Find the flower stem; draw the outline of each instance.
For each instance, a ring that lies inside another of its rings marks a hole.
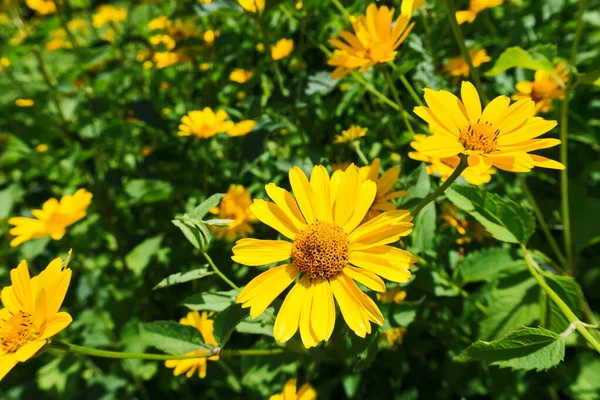
[[[410,95],[417,105],[422,106],[424,105],[422,101],[404,74],[400,74],[399,77],[400,80]],[[393,60],[386,63],[395,71],[393,72],[397,72],[398,68]]]
[[[586,324],[579,320],[579,319],[568,306],[560,297],[546,282],[543,276],[538,271],[539,267],[535,263],[528,249],[523,245],[521,245],[529,271],[540,286],[559,308],[568,320],[595,350],[600,353],[600,344],[596,339],[586,328]]]
[[[265,46],[265,50],[268,54],[269,59],[273,70],[276,76],[279,87],[284,97],[286,97],[289,95],[289,91],[284,87],[283,79],[278,66],[276,62],[273,58],[271,51],[271,44],[267,29],[264,20],[262,13],[258,12],[256,14],[260,29],[263,35],[264,42]]]
[[[210,256],[204,251],[203,250],[203,254],[206,259],[211,267],[217,275],[231,287],[234,289],[239,291],[241,289],[230,280],[227,276],[220,271]]]
[[[406,110],[405,110],[393,81],[391,75],[387,69],[385,69],[384,74],[388,85],[396,102],[401,108],[401,114],[406,126],[410,133],[415,134],[415,133],[408,119]]]
[[[352,146],[361,160],[365,165],[369,165],[369,161],[368,160],[362,151],[360,147],[360,144],[358,140],[354,140],[353,142],[352,140]]]
[[[350,14],[341,3],[339,0],[332,0],[332,2],[340,11],[348,21],[351,21],[351,16]]]
[[[462,173],[468,166],[467,160],[468,156],[461,154],[459,164],[447,180],[436,190],[421,201],[415,208],[412,213],[413,217],[416,217],[419,212],[428,204],[433,201],[447,189]]]
[[[489,101],[484,91],[477,71],[474,67],[469,53],[466,47],[462,32],[456,20],[455,13],[456,15],[456,8],[453,0],[442,0],[447,11],[450,24],[454,35],[463,57],[468,65],[471,76],[484,105],[486,105]]]

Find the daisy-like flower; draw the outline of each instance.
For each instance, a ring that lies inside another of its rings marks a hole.
[[[148,28],[152,30],[161,30],[169,28],[171,26],[172,22],[167,16],[163,15],[162,15],[151,20],[148,24]]]
[[[254,76],[254,72],[252,71],[247,71],[243,69],[234,69],[230,74],[229,76],[229,80],[242,84],[247,82],[248,81]]]
[[[255,232],[250,224],[258,221],[249,208],[252,203],[252,199],[250,194],[244,186],[240,185],[231,184],[227,192],[223,197],[219,205],[211,209],[211,213],[215,214],[222,219],[229,219],[233,220],[228,227],[215,227],[213,228],[218,238],[225,237],[228,241],[232,242],[238,237],[245,237]]]
[[[250,209],[259,220],[275,229],[292,241],[278,240],[239,239],[233,250],[233,261],[250,266],[259,266],[284,261],[284,264],[267,270],[248,283],[236,298],[243,308],[250,308],[250,315],[255,319],[289,286],[299,278],[283,302],[274,324],[274,339],[285,343],[299,330],[305,348],[315,347],[320,341],[328,340],[333,331],[336,317],[334,297],[338,304],[344,319],[351,330],[361,337],[371,332],[371,322],[382,325],[383,317],[374,301],[359,289],[355,280],[375,291],[385,292],[385,283],[380,277],[396,282],[406,282],[410,276],[409,270],[417,259],[412,254],[389,245],[412,232],[412,217],[407,210],[388,211],[367,222],[362,223],[376,196],[378,186],[372,180],[363,181],[358,168],[352,165],[344,171],[337,171],[330,177],[324,166],[314,166],[310,182],[300,168],[294,167],[289,172],[289,179],[294,195],[272,183],[266,186],[267,195],[274,201],[255,200]]]
[[[369,4],[365,14],[351,20],[354,34],[344,30],[339,33],[344,41],[334,38],[329,41],[336,48],[332,57],[328,60],[328,64],[336,67],[332,74],[332,79],[338,79],[357,69],[362,72],[377,64],[394,60],[397,54],[396,50],[412,30],[414,23],[409,24],[410,16],[401,15],[393,22],[394,9],[390,9],[386,6],[378,7],[374,4]]]
[[[36,12],[41,15],[45,15],[52,14],[56,12],[56,5],[54,0],[27,0],[26,3],[28,7]]]
[[[215,346],[218,346],[213,334],[214,328],[214,321],[210,318],[213,313],[203,312],[200,315],[198,311],[192,311],[187,314],[187,316],[180,319],[180,324],[194,327],[199,331],[203,338],[205,343]],[[205,377],[207,372],[207,358],[191,358],[193,359],[173,360],[167,360],[164,365],[168,368],[174,368],[173,372],[176,377],[186,372],[186,378],[190,378],[197,372],[201,379]],[[207,350],[198,350],[185,355],[205,354]],[[219,356],[210,356],[208,360],[215,361],[219,359]]]
[[[302,385],[298,391],[297,388],[297,378],[289,379],[285,384],[282,392],[274,395],[270,396],[269,400],[314,400],[317,398],[317,394],[315,390],[308,382]]]
[[[169,26],[166,33],[176,42],[182,40],[189,38],[202,36],[202,31],[198,28],[197,24],[192,21],[177,21]]]
[[[565,85],[569,77],[569,71],[566,67],[566,62],[562,61],[556,65],[554,69],[557,76],[563,82],[559,82],[556,78],[544,71],[536,71],[534,77],[534,81],[524,81],[517,83],[515,87],[517,91],[512,97],[513,100],[518,100],[526,98],[530,98],[535,102],[536,110],[539,112],[546,113],[550,111],[553,99],[564,99],[566,89]]]
[[[49,147],[47,144],[42,143],[35,147],[35,151],[40,152],[38,153],[43,153],[47,151],[48,151]]]
[[[249,133],[253,130],[256,125],[256,122],[252,120],[245,120],[235,124],[233,128],[228,131],[227,134],[231,137],[243,136]]]
[[[186,116],[182,117],[179,129],[178,136],[188,136],[192,135],[201,138],[209,138],[219,133],[227,132],[233,128],[235,124],[231,121],[228,121],[228,114],[223,110],[218,110],[215,114],[210,107],[206,107],[201,111],[190,111]]]
[[[204,40],[209,46],[214,44],[214,42],[216,38],[219,34],[219,31],[210,30],[206,30],[208,31],[204,32],[203,37]]]
[[[4,57],[0,57],[0,72],[4,71],[5,70],[10,67],[10,62],[8,58]]]
[[[368,128],[364,128],[357,125],[351,125],[349,129],[342,131],[341,135],[336,135],[334,143],[342,143],[351,142],[357,139],[366,135]]]
[[[477,222],[470,222],[460,216],[456,206],[448,202],[442,203],[440,217],[442,220],[441,228],[452,228],[461,236],[456,239],[456,243],[460,245],[470,243],[475,239],[479,242],[483,242],[485,239],[490,237],[490,234],[484,229],[482,225]]]
[[[459,24],[463,24],[464,22],[473,23],[479,13],[487,9],[491,8],[496,7],[502,4],[504,0],[470,0],[469,6],[468,10],[457,11],[455,15],[456,19]]]
[[[290,55],[294,48],[294,43],[292,39],[281,39],[271,46],[271,55],[274,60],[280,60],[285,58]]]
[[[124,8],[116,8],[111,5],[105,4],[99,6],[93,16],[93,27],[98,28],[111,23],[117,23],[126,20],[127,16],[127,10]]]
[[[396,209],[393,199],[406,196],[410,193],[405,190],[394,191],[394,187],[400,175],[400,167],[392,167],[380,175],[380,167],[381,163],[379,158],[375,158],[370,166],[360,167],[360,174],[363,180],[371,180],[377,184],[377,192],[374,201],[365,218],[365,221],[372,219],[383,212]]]
[[[470,71],[469,67],[464,57],[460,56],[450,58],[444,66],[444,71],[449,75],[456,78],[461,77],[466,77],[469,75]],[[469,54],[474,67],[478,67],[482,64],[491,61],[491,57],[489,57],[485,49],[478,50],[469,50]]]
[[[565,169],[561,163],[529,152],[555,146],[561,143],[559,139],[535,139],[556,126],[557,121],[547,121],[539,117],[535,117],[535,103],[530,99],[522,99],[510,105],[510,99],[505,96],[496,97],[482,110],[480,99],[475,87],[469,82],[463,82],[461,91],[462,101],[453,94],[445,90],[436,91],[426,88],[424,97],[428,107],[422,106],[414,108],[414,112],[428,123],[433,134],[421,143],[419,152],[430,157],[450,157],[463,154],[468,156],[468,165],[480,173],[489,169],[492,165],[500,169],[513,172],[529,172],[534,166],[557,169]]]
[[[33,100],[31,99],[16,99],[15,101],[15,105],[17,105],[19,107],[31,107],[35,104]]]
[[[54,198],[49,199],[43,204],[42,209],[33,210],[32,213],[35,218],[19,217],[13,217],[8,220],[8,223],[15,226],[8,232],[12,235],[16,236],[10,243],[11,247],[15,247],[27,241],[43,237],[48,235],[55,240],[60,240],[65,235],[67,227],[82,219],[86,216],[86,211],[91,202],[92,194],[84,189],[80,189],[72,195],[63,196],[59,201]]]
[[[68,313],[59,311],[68,289],[71,277],[71,271],[67,266],[71,252],[64,263],[61,258],[54,259],[38,276],[31,278],[26,261],[22,261],[17,268],[11,270],[10,274],[12,285],[4,288],[1,293],[1,298],[4,308],[0,310],[0,382],[5,376],[18,362],[24,362],[33,357],[46,343],[48,339],[62,331],[72,322],[72,318]]]
[[[403,339],[407,329],[403,327],[397,327],[391,329],[385,330],[380,332],[379,342],[385,342],[389,348],[395,348],[403,343]]]
[[[264,11],[265,5],[265,0],[238,0],[238,4],[246,11],[255,13]]]
[[[407,154],[412,159],[428,163],[426,167],[426,171],[428,175],[440,175],[443,183],[449,178],[460,162],[460,158],[456,155],[449,157],[434,157],[426,155],[420,152],[422,142],[424,142],[429,136],[422,134],[415,134],[413,140],[410,144],[412,148],[416,150]],[[483,171],[478,170],[477,168],[467,167],[461,174],[469,184],[480,185],[487,183],[491,180],[491,175],[497,171],[492,167]]]
[[[377,299],[384,303],[393,303],[398,304],[402,303],[405,299],[407,295],[406,291],[405,291],[398,287],[386,290],[384,293],[377,293]]]

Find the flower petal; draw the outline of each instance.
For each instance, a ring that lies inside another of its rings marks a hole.
[[[253,204],[250,207],[250,211],[262,222],[276,230],[288,238],[293,240],[299,231],[281,208],[274,203],[269,202],[262,200],[255,199]]]
[[[311,176],[310,181],[314,197],[313,205],[317,220],[331,222],[332,220],[332,215],[330,203],[330,180],[328,172],[322,165],[314,166]]]
[[[478,121],[481,117],[482,109],[480,98],[477,91],[472,83],[467,81],[463,81],[461,87],[461,97],[470,121],[474,123]]]
[[[297,229],[300,230],[306,226],[306,222],[302,214],[294,197],[286,190],[277,186],[273,183],[270,183],[264,187],[268,195],[281,209],[292,222]]]
[[[370,180],[362,183],[355,208],[351,218],[346,223],[343,228],[346,233],[352,232],[361,222],[371,207],[376,196],[377,188],[377,184]]]
[[[353,281],[343,275],[338,275],[330,280],[332,291],[341,311],[343,317],[348,326],[359,336],[364,338],[367,333],[369,323],[364,313],[360,300],[355,297],[349,286],[348,280],[354,287],[355,285]]]
[[[277,315],[273,331],[275,339],[280,342],[286,342],[293,337],[298,329],[301,310],[306,299],[308,290],[310,283],[310,279],[305,275],[298,283],[294,285],[284,300],[282,305]]]
[[[292,189],[293,192],[299,207],[307,223],[310,224],[316,222],[316,216],[312,201],[315,198],[313,190],[305,174],[299,167],[296,166],[289,170],[289,178]]]
[[[363,269],[356,268],[351,266],[348,266],[343,269],[342,273],[355,280],[372,290],[380,292],[384,292],[386,289],[385,282],[374,273],[367,270]]]
[[[251,266],[260,266],[289,259],[291,257],[292,243],[281,240],[262,240],[250,238],[245,238],[237,241],[232,250],[233,252],[232,260],[240,264]]]
[[[317,336],[312,327],[311,320],[312,311],[313,307],[313,300],[314,296],[315,286],[311,283],[308,287],[305,296],[300,316],[299,325],[300,334],[303,345],[307,348],[315,347],[318,344],[319,340]]]

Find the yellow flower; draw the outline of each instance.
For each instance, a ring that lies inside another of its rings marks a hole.
[[[364,128],[357,125],[352,125],[349,129],[342,131],[341,135],[336,135],[334,143],[344,143],[353,141],[357,139],[366,135],[368,128]]]
[[[148,61],[145,61],[142,65],[144,69],[151,69],[154,65],[152,61],[146,60]]]
[[[5,57],[0,57],[0,72],[5,70],[6,69],[10,66],[10,61]]]
[[[264,52],[265,48],[264,44],[261,42],[256,44],[255,49],[259,52]]]
[[[231,184],[227,192],[223,197],[219,205],[210,210],[213,214],[217,214],[220,219],[229,219],[233,220],[228,227],[214,227],[214,231],[218,238],[226,237],[226,240],[232,242],[238,237],[246,237],[250,234],[254,233],[254,230],[250,224],[258,221],[249,208],[252,203],[252,199],[250,194],[244,186]]]
[[[211,65],[210,63],[205,62],[200,64],[199,69],[202,71],[206,71],[210,69]]]
[[[429,107],[421,106],[414,109],[415,113],[429,124],[433,134],[420,144],[419,152],[427,156],[436,157],[450,157],[463,154],[468,156],[468,165],[475,168],[480,173],[489,169],[492,165],[500,169],[513,172],[529,172],[534,166],[557,169],[565,169],[561,163],[528,152],[555,146],[561,143],[559,139],[535,139],[556,126],[556,121],[547,121],[539,117],[535,117],[535,103],[530,99],[522,99],[509,106],[511,100],[505,96],[496,97],[482,110],[480,99],[475,87],[469,82],[463,82],[461,91],[462,101],[453,94],[444,90],[436,91],[426,88],[424,98]]]
[[[405,299],[407,295],[406,291],[405,291],[398,287],[386,290],[384,293],[377,293],[377,299],[384,303],[393,303],[398,304],[402,303]]]
[[[115,23],[124,21],[127,17],[127,10],[124,8],[116,8],[111,5],[104,4],[99,6],[93,16],[93,27],[99,28],[107,24],[111,23]]]
[[[301,1],[297,1],[295,8],[298,10],[301,10],[303,7],[303,2]]]
[[[393,167],[385,171],[380,177],[380,158],[375,158],[370,166],[360,167],[360,174],[363,180],[371,180],[377,184],[377,192],[374,201],[365,218],[365,222],[375,217],[385,211],[395,210],[396,207],[392,200],[396,198],[407,196],[409,192],[404,190],[394,191],[394,187],[400,175],[400,167]]]
[[[30,107],[34,105],[34,101],[31,99],[16,99],[15,102],[16,105],[20,107]]]
[[[281,393],[270,396],[269,400],[314,400],[317,398],[317,394],[315,390],[308,382],[301,386],[299,390],[297,390],[297,380],[298,379],[294,378],[287,381]]]
[[[411,159],[428,163],[426,169],[427,175],[440,175],[442,182],[446,181],[459,164],[461,159],[456,155],[449,157],[434,157],[423,154],[420,151],[422,142],[426,140],[428,136],[421,134],[415,134],[414,141],[409,144],[417,151],[407,153]],[[482,171],[472,167],[467,167],[461,175],[468,183],[475,185],[480,185],[484,183],[488,183],[491,179],[491,175],[497,172],[493,167]]]
[[[201,32],[194,22],[190,21],[181,22],[177,21],[168,29],[167,33],[173,40],[178,41],[189,38],[201,36]]]
[[[150,145],[149,146],[145,146],[141,149],[140,154],[141,156],[146,157],[152,154],[155,150],[154,146]]]
[[[461,56],[450,58],[444,66],[444,70],[451,76],[456,77],[462,76],[467,77],[470,71],[467,63],[465,59]],[[470,57],[472,61],[473,67],[478,67],[482,64],[490,61],[491,59],[484,48],[479,50],[469,50]]]
[[[491,237],[489,233],[484,229],[482,225],[477,222],[469,222],[460,216],[456,207],[452,203],[446,202],[442,204],[440,216],[442,220],[442,228],[448,228],[450,227],[456,230],[460,237],[456,239],[456,243],[460,245],[472,242],[474,239],[482,243],[487,238]]]
[[[265,7],[265,0],[238,0],[239,5],[245,10],[254,13],[263,11]]]
[[[54,51],[63,48],[72,48],[71,44],[66,40],[67,33],[63,28],[59,28],[54,30],[50,34],[53,39],[48,42],[45,47],[47,51]]]
[[[179,57],[177,53],[168,51],[166,52],[158,52],[154,53],[153,60],[156,64],[156,69],[162,69],[171,66],[179,62]]]
[[[529,98],[535,102],[536,110],[539,112],[546,113],[550,111],[553,99],[564,99],[565,93],[565,86],[569,77],[569,71],[566,67],[566,62],[562,61],[556,65],[554,69],[556,74],[562,82],[560,82],[555,78],[546,72],[542,71],[536,71],[533,82],[529,81],[523,81],[516,84],[517,93],[512,96],[512,100],[519,100],[525,98]]]
[[[15,247],[24,242],[49,235],[53,240],[59,240],[66,234],[66,228],[85,217],[87,208],[91,204],[92,194],[84,189],[80,189],[72,195],[63,196],[59,201],[54,198],[49,199],[43,204],[42,209],[33,210],[32,213],[35,218],[19,217],[9,218],[8,223],[15,226],[8,232],[15,237],[10,244],[11,247]]]
[[[254,72],[252,71],[247,71],[243,69],[234,69],[230,74],[229,76],[229,80],[242,84],[248,81],[254,76]]]
[[[172,22],[167,16],[163,15],[160,16],[151,20],[148,24],[148,28],[152,30],[163,30],[168,28],[171,26]]]
[[[227,132],[230,137],[242,136],[252,132],[252,131],[256,125],[256,122],[252,120],[245,120],[235,124],[233,128],[232,128]]]
[[[52,0],[27,0],[26,3],[28,7],[36,12],[41,15],[45,15],[52,14],[56,12],[56,3]]]
[[[409,270],[417,259],[409,253],[389,245],[411,232],[413,224],[409,211],[397,210],[384,213],[366,223],[361,223],[375,199],[377,187],[374,181],[362,181],[358,168],[352,164],[344,171],[337,170],[330,178],[325,166],[314,166],[310,182],[300,168],[294,167],[289,172],[290,185],[295,196],[271,182],[266,187],[266,192],[273,201],[255,200],[250,209],[257,218],[292,241],[278,240],[239,239],[233,249],[233,261],[244,265],[257,266],[286,261],[283,265],[272,268],[258,275],[243,288],[236,301],[244,308],[250,307],[250,316],[256,319],[289,286],[299,278],[286,297],[277,315],[274,327],[274,338],[280,342],[286,342],[298,331],[305,347],[309,348],[329,339],[335,324],[335,300],[339,306],[345,322],[356,335],[364,337],[371,332],[371,322],[382,326],[384,319],[376,304],[356,285],[355,280],[377,292],[385,292],[385,283],[380,277],[396,282],[406,282],[411,275]]]
[[[42,153],[47,151],[49,147],[48,146],[47,144],[39,144],[35,149],[36,151]]]
[[[413,13],[425,3],[425,0],[403,0],[401,4],[401,14],[406,17],[410,17]]]
[[[379,341],[382,342],[386,342],[389,348],[394,348],[403,343],[403,339],[407,329],[403,327],[394,328],[380,332]]]
[[[215,38],[219,35],[219,31],[207,30],[203,35],[203,37],[205,41],[208,45],[210,45],[214,44]]]
[[[234,127],[234,123],[230,121],[227,121],[228,117],[227,113],[223,110],[218,110],[215,114],[210,107],[206,107],[201,111],[190,111],[187,115],[182,117],[179,129],[178,136],[188,136],[192,135],[201,138],[209,138],[219,133],[227,132]]]
[[[367,9],[366,14],[352,19],[354,34],[344,30],[339,33],[346,42],[333,38],[328,41],[337,48],[334,52],[332,57],[328,60],[328,64],[336,67],[332,74],[332,79],[338,79],[357,69],[362,73],[376,64],[394,60],[397,54],[396,50],[412,30],[414,23],[409,25],[410,16],[401,15],[393,22],[394,9],[390,9],[386,6],[382,6],[378,9],[375,4],[370,4]]]
[[[280,60],[286,58],[292,52],[294,48],[294,44],[293,40],[284,38],[279,40],[276,44],[271,46],[271,55],[274,60]]]
[[[72,318],[67,312],[59,312],[69,286],[72,271],[67,266],[69,258],[63,263],[60,257],[53,260],[38,276],[31,278],[28,269],[27,263],[23,261],[14,269],[10,273],[12,285],[4,288],[1,293],[2,304],[6,308],[0,309],[0,381],[15,367],[18,362],[25,362],[34,356],[46,344],[48,339],[65,329],[72,322]]]
[[[11,20],[8,16],[8,15],[4,13],[0,13],[0,26],[2,25],[6,25],[10,23],[11,21]]]
[[[214,325],[214,321],[210,319],[212,313],[203,312],[200,315],[197,310],[188,313],[186,317],[181,318],[180,324],[195,327],[201,334],[205,343],[217,346],[216,340],[213,335]],[[174,375],[178,376],[186,372],[186,378],[191,378],[197,370],[200,379],[206,377],[207,369],[207,358],[192,358],[194,359],[174,360],[169,360],[164,363],[167,368],[174,368]],[[198,350],[185,355],[205,354],[207,350]],[[220,358],[217,356],[211,356],[208,360],[215,361]]]
[[[465,22],[472,23],[476,18],[478,14],[486,9],[491,8],[498,6],[502,4],[504,0],[470,0],[469,6],[468,10],[457,11],[455,15],[456,19],[459,24],[463,24]]]
[[[212,3],[212,0],[198,0],[198,3],[201,4],[208,4]]]
[[[70,30],[76,33],[85,33],[89,32],[88,24],[86,20],[80,18],[76,18],[68,22],[67,25]]]

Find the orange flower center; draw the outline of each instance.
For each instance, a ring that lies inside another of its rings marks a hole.
[[[544,81],[537,81],[532,84],[531,99],[537,103],[546,99],[549,98],[551,93],[557,86],[556,82]]]
[[[319,278],[329,278],[336,275],[348,264],[349,254],[349,243],[348,236],[341,227],[329,222],[319,221],[309,225],[300,232],[294,240],[291,254],[293,265],[312,279]]]
[[[36,339],[38,333],[33,322],[33,316],[30,314],[20,310],[18,313],[13,315],[3,322],[0,328],[0,354],[14,353],[26,344]]]
[[[500,132],[497,130],[493,131],[491,124],[487,122],[483,123],[478,122],[469,125],[460,132],[459,142],[468,150],[475,151],[481,151],[485,153],[489,153],[495,150],[497,145],[497,138]]]

